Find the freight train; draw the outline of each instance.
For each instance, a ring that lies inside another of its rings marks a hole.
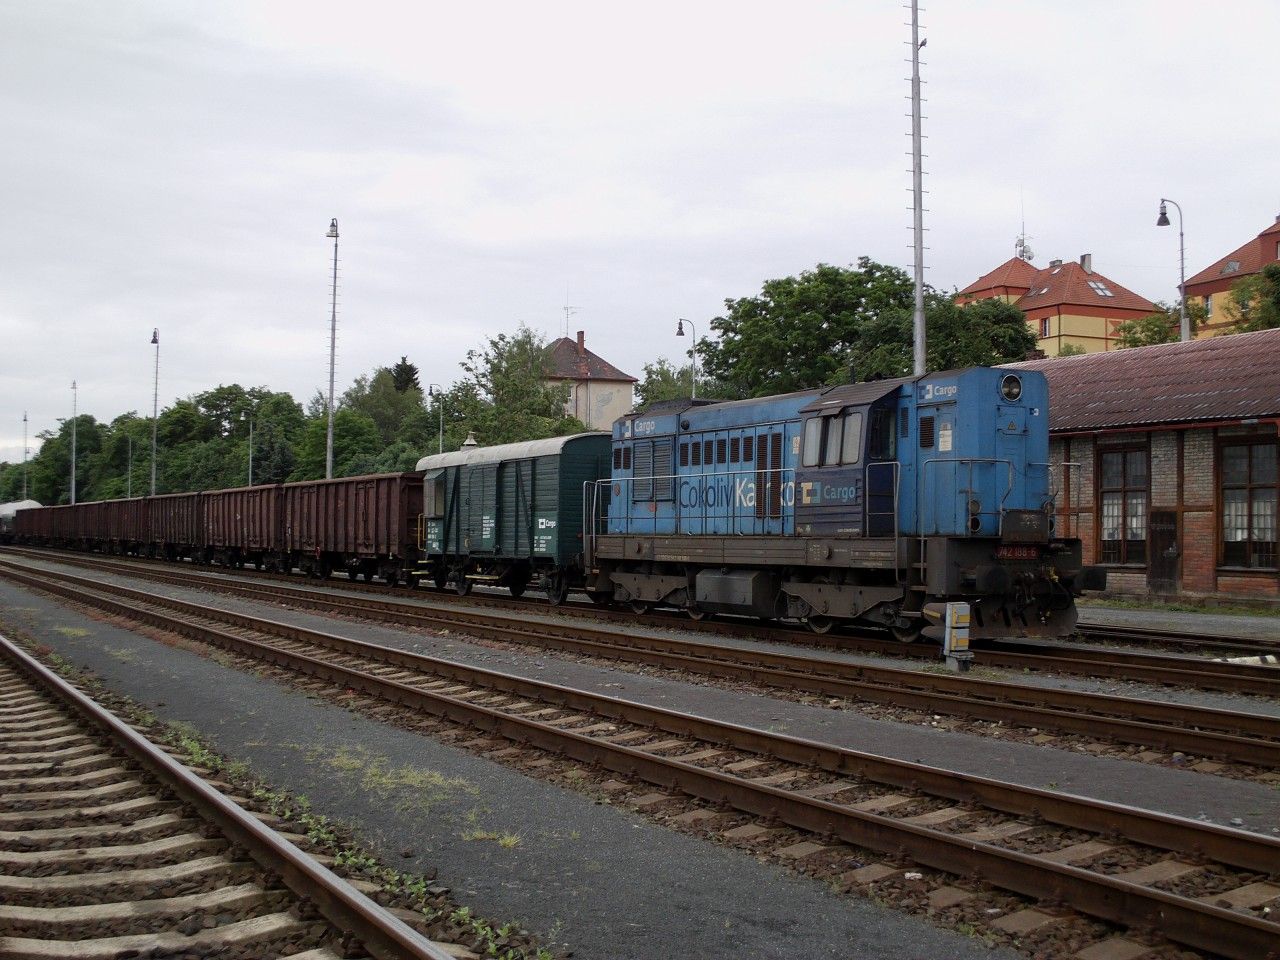
[[[556,604],[576,588],[599,604],[681,608],[697,620],[714,613],[801,621],[820,633],[844,622],[880,625],[905,641],[939,637],[946,603],[969,602],[972,637],[1065,636],[1075,628],[1075,596],[1105,586],[1105,571],[1082,565],[1080,541],[1053,536],[1054,501],[1048,453],[1047,382],[1039,372],[975,368],[729,402],[675,401],[624,416],[611,431],[463,450],[423,458],[414,472],[19,511],[13,525],[19,541],[328,575],[334,571],[414,585],[422,578],[465,595],[476,583],[508,588],[517,597],[534,583]]]

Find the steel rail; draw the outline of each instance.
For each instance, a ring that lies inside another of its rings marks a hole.
[[[847,663],[843,661],[757,651],[587,627],[568,628],[450,607],[441,611],[421,604],[343,596],[299,587],[268,587],[219,580],[212,583],[215,590],[273,602],[292,602],[335,612],[373,616],[385,622],[465,630],[491,639],[530,644],[599,657],[663,666],[711,676],[754,682],[781,689],[857,699],[1003,723],[1008,722],[1207,756],[1270,767],[1280,766],[1280,719],[1263,715],[1099,694]],[[183,582],[184,578],[162,573],[165,582]]]
[[[994,885],[1035,897],[1060,900],[1088,914],[1127,925],[1150,924],[1174,941],[1242,960],[1266,955],[1280,936],[1280,924],[1105,875],[834,803],[558,728],[553,725],[201,625],[61,583],[40,582],[10,569],[4,573],[43,589],[336,684],[658,784],[882,852],[905,854],[922,864],[962,875],[979,874]],[[953,772],[667,710],[273,622],[234,614],[226,622],[253,621],[256,629],[363,658],[462,680],[471,684],[720,743],[832,773],[852,775],[1075,828],[1107,834],[1256,871],[1270,872],[1280,860],[1280,840],[1130,807]],[[200,617],[224,618],[228,612],[197,607]],[[138,591],[102,586],[123,595]]]
[[[1090,622],[1077,623],[1077,631],[1083,636],[1093,641],[1122,642],[1234,651],[1243,653],[1262,654],[1272,654],[1280,652],[1280,641],[1270,641],[1254,637],[1237,637],[1215,636],[1160,628]],[[1280,624],[1276,630],[1280,634]]]
[[[276,873],[300,900],[312,902],[331,924],[357,937],[366,949],[381,960],[448,960],[449,955],[262,823],[146,739],[134,729],[58,676],[6,638],[0,635],[0,654],[12,667],[57,698],[86,721],[104,732],[119,749],[219,828],[233,842],[242,846],[264,869]]]
[[[1276,697],[1280,695],[1280,667],[1223,662],[1191,657],[1096,649],[1087,647],[1001,639],[975,645],[981,665],[1022,671],[1047,672]],[[658,612],[657,621],[677,620],[680,628],[752,640],[773,640],[839,649],[855,649],[914,659],[937,660],[936,648],[852,635],[831,635],[822,640],[810,633],[780,626],[766,627],[719,621],[693,621],[677,616],[665,616]],[[135,563],[59,556],[54,559],[45,552],[18,549],[9,551],[89,568],[132,567]],[[571,606],[554,607],[554,612],[634,622],[634,618],[617,611],[586,605],[576,609]],[[529,603],[502,598],[472,598],[467,601],[527,611]],[[209,582],[231,583],[228,576],[185,569],[185,579],[195,577]],[[180,575],[157,569],[136,575],[162,580]],[[259,576],[285,582],[296,579],[287,575],[254,573]],[[372,585],[342,584],[344,590],[353,586],[365,593]],[[381,596],[392,592],[387,588],[371,590]],[[411,602],[396,600],[396,605],[413,606]],[[448,593],[430,595],[439,600]],[[152,564],[137,563],[144,569]]]

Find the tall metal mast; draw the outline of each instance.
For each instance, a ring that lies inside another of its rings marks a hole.
[[[23,418],[23,470],[22,474],[23,482],[23,490],[22,499],[25,501],[28,495],[27,474],[28,438],[28,414],[24,409]]]
[[[924,308],[924,270],[922,162],[920,51],[924,44],[919,38],[919,19],[918,0],[910,0],[911,15],[912,76],[911,80],[912,122],[914,263],[913,356],[914,375],[921,376],[926,372],[926,338]]]
[[[326,236],[334,240],[331,297],[331,328],[329,370],[328,415],[326,445],[326,479],[333,479],[334,411],[335,360],[336,350],[336,294],[339,232],[337,219],[333,218],[328,232]]]

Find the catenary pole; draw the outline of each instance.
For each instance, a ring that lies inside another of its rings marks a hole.
[[[923,222],[921,85],[919,52],[923,44],[919,36],[919,17],[918,0],[911,0],[911,15],[912,76],[911,81],[912,119],[914,272],[913,343],[913,375],[922,376],[926,371],[926,338],[924,308],[924,261]]]
[[[326,479],[331,479],[333,475],[335,362],[336,354],[336,297],[339,231],[337,219],[333,217],[327,236],[334,240],[331,294],[331,328],[329,362],[329,379],[326,448]]]

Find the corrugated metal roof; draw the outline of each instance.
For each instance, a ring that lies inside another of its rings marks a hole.
[[[1051,432],[1066,432],[1148,425],[1280,417],[1280,328],[1171,344],[1009,364],[1011,368],[1035,369],[1044,372],[1050,389],[1049,419]]]
[[[459,465],[492,463],[558,454],[568,442],[577,439],[596,436],[609,437],[609,433],[601,430],[559,437],[491,446],[478,446],[451,452],[423,457],[417,464],[417,470],[421,471]]]
[[[845,406],[859,406],[873,403],[904,385],[915,381],[915,377],[908,377],[846,384],[833,387],[801,409],[800,413],[806,413],[831,409],[838,409]]]

